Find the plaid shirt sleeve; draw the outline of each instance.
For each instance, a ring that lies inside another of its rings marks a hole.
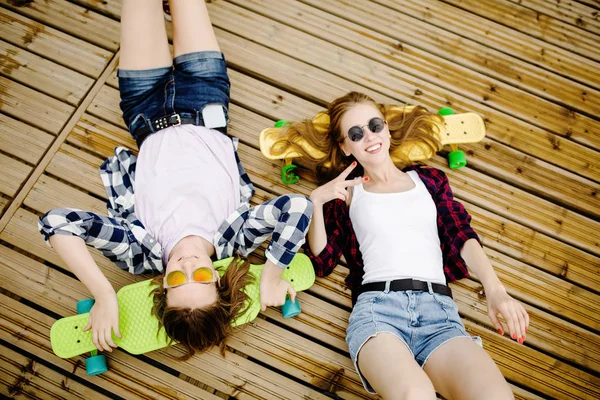
[[[86,244],[99,250],[108,258],[121,268],[135,274],[150,272],[162,272],[163,266],[159,257],[158,261],[148,253],[147,249],[136,240],[134,229],[130,222],[122,218],[114,218],[98,215],[91,212],[66,208],[57,208],[46,213],[38,222],[38,227],[49,246],[48,238],[56,234],[70,235],[82,238]]]
[[[445,233],[448,237],[448,242],[454,251],[455,250],[458,254],[466,241],[473,238],[480,242],[479,237],[470,225],[471,217],[461,203],[455,200],[446,174],[440,170],[435,170],[437,175],[438,182],[438,189],[436,195],[436,204],[438,212],[438,218],[441,218],[442,225],[445,229]]]
[[[306,253],[311,260],[315,269],[317,276],[322,277],[330,275],[337,265],[343,252],[347,238],[345,230],[341,222],[347,219],[347,208],[341,200],[336,199],[326,203],[323,207],[324,220],[327,237],[327,243],[324,249],[317,255],[313,254],[307,241],[304,247]]]

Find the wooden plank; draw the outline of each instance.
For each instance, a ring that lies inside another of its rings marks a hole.
[[[74,375],[108,391],[114,396],[119,396],[123,398],[155,398],[176,399],[187,398],[215,400],[219,398],[156,367],[140,360],[122,351],[115,351],[106,355],[109,368],[108,372],[92,377],[86,375],[82,357],[70,359],[61,359],[52,352],[49,336],[50,327],[56,320],[4,295],[0,295],[0,338],[17,347],[47,361],[57,367],[66,374]]]
[[[498,22],[503,26],[553,44],[569,51],[597,61],[600,60],[600,43],[596,34],[589,32],[556,19],[551,16],[534,11],[515,3],[509,1],[449,0],[449,4],[492,21]]]
[[[571,98],[565,98],[565,88],[561,87],[556,101],[567,106],[559,105],[504,83],[502,75],[495,79],[466,67],[458,65],[453,61],[448,61],[421,50],[402,45],[399,51],[395,36],[385,35],[368,28],[357,29],[356,24],[363,13],[356,13],[352,5],[347,5],[345,10],[340,10],[346,15],[355,15],[355,20],[349,21],[291,0],[282,1],[277,14],[270,16],[270,2],[263,0],[241,1],[232,0],[239,6],[321,38],[341,48],[353,51],[434,85],[426,89],[423,85],[416,88],[407,88],[407,93],[415,93],[411,98],[412,102],[422,103],[433,108],[440,107],[439,103],[429,102],[429,91],[456,92],[459,96],[452,102],[458,107],[464,97],[533,124],[562,136],[581,137],[582,143],[591,143],[599,151],[600,141],[594,133],[594,126],[598,123],[593,118],[577,113],[572,110],[580,105],[588,108],[589,113],[596,115],[600,112],[600,91],[583,89],[590,96],[583,98],[580,90]],[[529,146],[539,142],[548,149],[554,149],[547,133],[539,133],[539,140],[527,136]],[[528,147],[514,141],[521,135],[512,135],[509,130],[503,135],[509,135],[512,140],[508,141],[511,146],[524,150]],[[492,119],[488,114],[494,114],[486,107],[472,110],[479,112]],[[581,156],[580,145],[570,152],[572,157]],[[338,51],[339,57],[347,58],[349,54]],[[546,91],[547,79],[544,86],[538,88],[538,92]],[[472,103],[464,103],[460,106],[466,108],[473,107]],[[557,151],[553,151],[551,157],[556,158]],[[297,14],[302,14],[302,19],[298,21]]]
[[[555,358],[567,361],[577,366],[581,366],[590,371],[600,372],[600,335],[564,320],[561,315],[556,316],[546,312],[547,306],[539,308],[523,303],[530,317],[530,325],[527,335],[526,345],[543,350],[546,354],[550,354]],[[473,280],[465,279],[450,284],[453,291],[454,299],[458,306],[461,317],[465,320],[473,321],[479,325],[488,327],[491,331],[495,330],[487,314],[488,310],[485,297],[480,294],[483,289],[480,283]]]
[[[103,198],[107,194],[100,177],[98,169],[103,160],[100,159],[67,144],[63,144],[55,154],[48,166],[45,172],[55,175],[64,179],[67,178],[69,182],[94,194]]]
[[[112,52],[102,49],[87,42],[73,37],[4,8],[0,8],[0,37],[18,47],[25,48],[31,52],[49,60],[95,78],[99,77],[113,55]]]
[[[449,169],[446,165],[446,160],[437,156],[428,163],[437,168],[443,169],[449,177],[454,193],[458,199],[463,199],[511,220],[516,221],[526,226],[550,236],[590,252],[596,255],[600,255],[600,243],[594,233],[600,229],[600,222],[583,216],[526,192],[522,190],[489,177],[484,174],[471,169],[466,169],[459,171]]]
[[[0,76],[0,110],[5,113],[15,118],[26,122],[43,130],[54,134],[58,133],[74,110],[74,107],[10,80],[4,77]]]
[[[7,206],[10,200],[7,198],[0,196],[0,214],[1,216],[4,210]]]
[[[578,27],[592,33],[600,34],[600,22],[598,19],[598,4],[596,1],[596,8],[579,2],[569,2],[565,3],[560,1],[549,2],[541,0],[508,0],[514,3],[519,4],[535,11],[543,13],[556,19]]]
[[[60,373],[31,358],[16,352],[5,346],[0,346],[0,394],[7,397],[16,398],[63,398],[67,397],[75,399],[108,399],[109,397],[69,377],[67,373]]]
[[[4,152],[12,155],[32,164],[36,164],[41,158],[46,150],[55,138],[53,136],[4,114],[0,113],[0,124],[2,128],[0,131],[0,150]]]
[[[556,19],[578,27],[592,33],[600,34],[600,22],[598,19],[598,10],[580,3],[574,2],[563,2],[559,0],[554,1],[538,0],[508,0],[513,2],[536,12],[542,13]]]
[[[474,40],[486,46],[517,57],[528,62],[593,87],[600,87],[600,76],[596,73],[598,66],[595,62],[554,45],[515,31],[509,28],[444,3],[431,0],[425,0],[417,2],[403,2],[401,6],[392,0],[378,0],[378,3],[398,12],[408,15],[434,26]]]
[[[72,105],[77,105],[92,85],[94,81],[90,78],[12,45],[4,41],[0,40],[0,62],[4,65],[0,72],[3,75],[43,93],[57,99],[68,103]]]
[[[12,197],[14,197],[21,185],[25,180],[31,171],[31,167],[19,161],[0,153],[0,170],[3,171],[0,175],[0,192]]]
[[[71,35],[94,44],[108,50],[115,52],[119,46],[119,23],[116,21],[87,9],[64,0],[38,0],[27,2],[26,6],[19,6],[9,0],[0,0],[1,4],[15,12],[28,17],[56,29],[61,30]]]
[[[213,14],[214,25],[221,26],[241,18],[245,22],[233,24],[236,34],[247,36],[264,45],[277,47],[315,65],[321,65],[329,71],[345,76],[357,83],[375,87],[382,92],[401,100],[406,92],[413,93],[423,82],[414,83],[416,79],[391,68],[339,48],[321,40],[276,23],[277,35],[259,27],[269,24],[267,19],[234,6],[219,2],[208,6],[218,8],[219,12]],[[453,105],[461,104],[461,110],[475,110],[484,114],[489,121],[488,128],[488,135],[498,140],[510,141],[511,145],[517,145],[534,149],[538,146],[546,147],[551,154],[557,152],[549,143],[545,133],[533,134],[535,127],[511,118],[469,100],[460,99],[456,96],[447,96],[441,92],[437,93],[431,89],[429,93],[431,105],[444,103],[443,97],[450,99]],[[531,186],[558,202],[562,202],[585,212],[600,216],[600,201],[592,195],[600,190],[598,184],[563,170],[558,170],[546,161],[538,160],[538,167],[545,170],[548,176],[552,176],[555,182],[568,180],[560,190],[550,190],[542,184],[532,180]],[[225,53],[236,55],[228,58],[230,62],[247,66],[250,62],[261,73],[280,80],[280,72],[269,63],[257,64],[255,56],[249,57],[244,56],[242,61],[234,57],[251,51],[248,45],[242,50],[238,48]],[[595,163],[597,152],[573,143],[589,155],[589,162],[584,163],[585,168]],[[265,48],[254,48],[253,54],[261,54],[272,61],[274,57],[282,58]],[[300,74],[290,82],[305,91],[303,79]],[[229,34],[220,36],[220,44],[224,49],[230,45],[229,40],[222,39]],[[344,62],[332,62],[330,55],[335,52],[342,58]],[[326,75],[330,72],[318,70],[310,77],[313,81],[316,74]],[[328,96],[324,88],[320,88],[314,95]],[[560,156],[550,157],[548,152],[544,151],[545,159],[557,160]],[[528,161],[532,158],[517,151],[524,161]],[[236,41],[230,44],[236,47],[240,46],[240,39],[236,36]],[[288,71],[292,69],[293,61],[286,61]],[[520,177],[512,182],[519,185],[524,179]],[[519,135],[528,138],[527,142],[521,142]],[[248,24],[247,20],[256,20],[255,25]],[[505,173],[515,176],[512,168]],[[565,196],[565,187],[569,191],[569,195]],[[483,148],[483,143],[475,145]],[[569,163],[565,159],[563,164]],[[336,94],[342,95],[344,91]]]
[[[535,266],[553,275],[595,291],[600,287],[600,275],[599,270],[600,258],[589,253],[578,249],[533,229],[526,227],[501,216],[495,214],[466,201],[461,200],[473,218],[471,223],[482,239],[486,246],[524,262]]]
[[[537,305],[557,315],[561,315],[565,319],[569,319],[596,331],[600,331],[600,316],[597,311],[600,307],[600,295],[592,293],[582,288],[564,281],[558,278],[543,273],[537,269],[515,260],[492,250],[488,248],[486,252],[498,276],[512,295],[528,303]]]
[[[478,335],[482,337],[484,348],[492,357],[506,378],[523,386],[529,387],[551,398],[564,398],[595,399],[600,393],[600,379],[585,372],[581,371],[531,348],[519,345],[507,338],[492,334],[487,330],[469,321],[465,321],[465,326],[471,335]],[[507,352],[505,348],[516,347],[515,352]]]

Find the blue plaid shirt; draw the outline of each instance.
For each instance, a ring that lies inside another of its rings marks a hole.
[[[135,204],[134,183],[137,157],[129,150],[123,147],[116,147],[114,156],[108,158],[99,168],[101,177],[107,193],[108,218],[88,211],[72,209],[54,209],[39,219],[38,227],[47,243],[50,237],[57,233],[79,236],[89,245],[99,250],[121,268],[135,274],[150,272],[162,273],[164,269],[162,258],[162,247],[148,232],[135,214]],[[240,206],[228,220],[244,213],[250,208],[250,199],[256,191],[242,165],[237,152],[238,139],[232,138],[240,179]]]

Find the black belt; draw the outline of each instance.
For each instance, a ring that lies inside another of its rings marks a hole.
[[[390,291],[404,291],[408,290],[429,292],[428,282],[410,279],[398,279],[390,282]],[[372,291],[384,291],[386,286],[386,282],[373,282],[365,284],[360,287],[360,293]],[[432,291],[436,293],[446,295],[452,298],[452,291],[448,286],[431,282]]]
[[[150,134],[171,126],[177,126],[187,124],[202,126],[205,126],[201,118],[198,122],[195,118],[190,118],[182,117],[178,114],[172,114],[172,115],[156,119],[150,122],[153,129],[149,126],[138,129],[134,133],[138,147],[140,149],[143,142]],[[226,135],[226,128],[215,128]]]

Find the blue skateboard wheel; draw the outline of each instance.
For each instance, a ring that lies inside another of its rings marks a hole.
[[[104,355],[97,355],[88,358],[85,360],[86,368],[86,372],[88,376],[93,376],[101,374],[108,370],[106,363],[106,359]]]
[[[300,314],[301,313],[301,309],[299,303],[297,299],[293,302],[292,303],[291,299],[287,298],[285,303],[283,304],[281,308],[282,314],[284,318],[291,318],[296,316]]]
[[[80,301],[76,304],[77,313],[80,314],[89,313],[95,302],[96,301],[92,298],[88,298]]]

